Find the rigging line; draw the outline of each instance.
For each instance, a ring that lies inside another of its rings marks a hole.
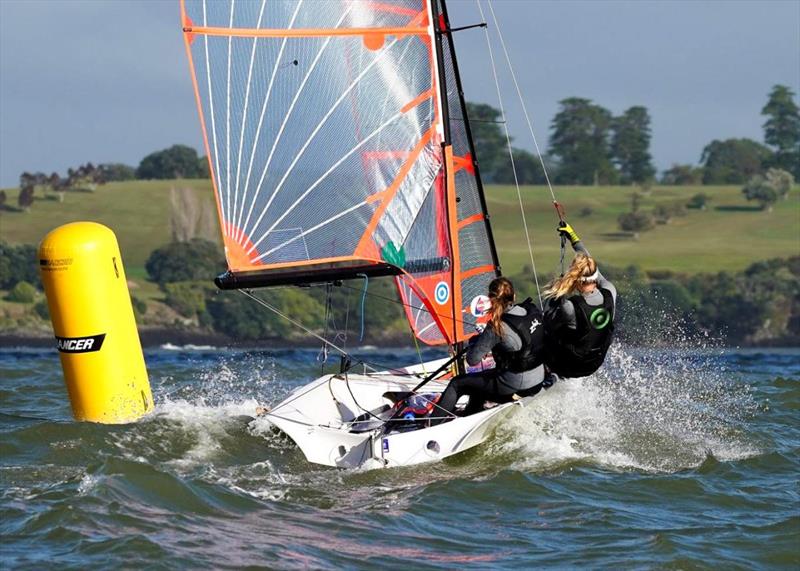
[[[321,120],[319,124],[311,133],[304,144],[297,153],[273,192],[273,196],[277,194],[285,181],[316,136],[339,105],[355,87],[361,80],[389,51],[400,39],[396,38],[379,53],[373,60],[353,81],[345,90]],[[265,234],[247,252],[248,255],[254,251],[256,247],[264,238]],[[264,209],[253,227],[257,227],[263,217],[266,213],[266,209]]]
[[[368,289],[369,279],[367,274],[358,274],[356,275],[364,277],[364,282],[362,296],[360,306],[360,333],[359,342],[363,341],[364,334],[365,320],[365,302]]]
[[[209,37],[205,35],[204,39],[205,57],[207,77],[207,84],[211,122],[212,138],[214,145],[214,156],[216,168],[216,172],[218,183],[220,174],[219,163],[219,156],[215,122],[214,103],[212,87],[208,43]],[[206,5],[206,0],[203,0],[203,25],[207,26]],[[223,221],[226,220],[224,209],[224,203],[221,196],[219,203]],[[222,227],[222,231],[224,235],[228,234],[226,227]]]
[[[507,50],[506,45],[493,8],[492,2],[488,1],[488,6],[492,16],[500,43],[506,58],[507,64],[515,86],[528,127],[542,167],[546,182],[552,198],[553,202],[557,204],[557,201],[544,160],[536,138],[530,117],[518,82]],[[478,4],[480,10],[480,0],[476,0]]]
[[[241,177],[240,176],[242,152],[244,135],[246,129],[249,107],[249,98],[252,82],[252,75],[258,42],[259,37],[254,37],[251,52],[244,103],[242,114],[242,124],[240,134],[237,156],[236,181],[236,186],[234,196],[234,206],[233,213],[235,218],[238,210],[238,197]],[[256,27],[260,29],[266,4],[266,0],[262,0]],[[238,243],[241,239],[242,230],[238,228],[238,219],[237,222],[236,236],[234,238]]]
[[[230,95],[231,89],[231,68],[232,42],[233,36],[228,36],[227,68],[226,97],[226,191],[227,211],[231,213],[231,184],[230,177],[231,173],[230,162],[230,121],[231,99]],[[229,27],[233,27],[235,0],[231,0]]]
[[[326,295],[324,319],[324,326],[323,337],[327,339],[328,334],[331,306],[331,285],[329,282],[326,286]],[[320,352],[318,355],[317,359],[321,361],[321,370],[320,375],[324,375],[324,367],[328,357],[327,345],[323,344]]]
[[[276,308],[264,300],[254,295],[251,290],[240,289],[239,292],[253,300],[299,328],[310,335],[316,338],[346,357],[354,357],[343,349],[332,342],[315,333],[300,323],[286,315]],[[416,376],[416,373],[408,373],[398,371],[393,367],[359,358],[353,364],[362,364],[366,367],[370,368],[374,373],[378,373],[379,369],[383,369],[396,376],[406,375],[409,376]]]
[[[393,298],[374,293],[368,293],[367,295],[387,301],[407,307],[411,309],[415,309],[430,314],[434,313],[424,306],[418,306]],[[453,319],[458,323],[465,325],[473,325],[472,323],[461,319],[448,317],[448,319]],[[343,282],[339,287],[344,287],[349,289],[356,290],[357,288],[347,285]],[[435,324],[435,322],[425,327],[426,329]]]
[[[519,206],[529,253],[534,281],[536,285],[539,302],[539,306],[543,308],[543,304],[533,252],[533,247],[526,219],[522,197],[513,155],[513,150],[508,125],[504,124],[504,128],[516,191],[518,198]],[[504,123],[505,123],[506,117],[492,48],[488,28],[484,28],[487,45],[500,108],[501,116]],[[483,11],[480,0],[476,0],[477,5],[483,20],[484,18]],[[498,25],[495,19],[495,27]]]
[[[302,330],[308,334],[318,339],[344,356],[350,356],[344,349],[324,338],[282,312],[278,309],[269,303],[253,294],[250,290],[240,289],[239,292],[253,300]],[[367,362],[361,361],[365,366],[367,366]]]
[[[488,120],[478,119],[471,118],[468,118],[469,123],[483,123],[500,124],[504,124],[507,122],[505,121]],[[460,121],[464,123],[465,119],[459,118],[451,118],[450,121]]]
[[[284,37],[281,42],[281,46],[278,52],[262,106],[249,161],[240,211],[238,217],[237,227],[242,228],[241,221],[247,196],[254,158],[257,149],[266,109],[271,95],[277,71],[280,66],[288,37]],[[295,7],[295,10],[287,27],[288,30],[292,28],[303,3],[303,0],[299,0]],[[240,242],[244,235],[244,230],[240,230],[240,235],[238,241]]]
[[[251,217],[256,198],[259,194],[275,151],[278,144],[284,132],[285,128],[299,98],[322,56],[333,38],[333,36],[329,36],[325,40],[308,69],[289,106],[288,110],[285,114],[282,123],[274,140],[258,183],[256,188],[248,215],[242,226],[247,227]],[[352,3],[336,23],[333,29],[337,29],[347,16],[353,5]],[[276,196],[277,192],[273,192],[264,208],[264,213],[268,209]],[[254,225],[254,230],[258,225],[260,218]]]
[[[251,251],[257,247],[260,242],[280,224],[304,199],[336,169],[369,141],[392,123],[402,116],[402,112],[398,112],[350,150],[324,173],[290,205],[255,243]],[[265,207],[260,217],[252,227],[257,227],[269,206],[269,202]],[[274,198],[275,194],[274,192],[271,198]]]

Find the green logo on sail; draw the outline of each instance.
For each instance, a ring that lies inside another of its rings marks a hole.
[[[406,261],[404,247],[402,246],[398,249],[393,242],[389,241],[381,250],[381,255],[384,260],[400,268],[404,267]]]
[[[601,307],[593,311],[590,316],[590,322],[593,328],[597,330],[603,329],[609,324],[611,320],[611,316],[610,312],[605,309]]]

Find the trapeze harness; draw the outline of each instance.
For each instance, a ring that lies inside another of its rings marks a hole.
[[[507,371],[515,373],[522,373],[534,369],[542,364],[544,360],[543,352],[544,336],[543,314],[530,298],[517,305],[526,311],[525,316],[520,316],[504,313],[501,318],[520,338],[522,343],[521,349],[517,351],[507,351],[499,344],[492,349],[492,354],[498,371]]]
[[[557,334],[546,335],[547,345],[545,362],[551,371],[562,377],[582,377],[590,375],[597,371],[603,363],[612,341],[614,329],[614,301],[611,292],[604,288],[598,288],[603,295],[603,303],[599,306],[590,306],[581,294],[568,298],[575,308],[576,324],[576,331],[568,330],[568,334],[559,340]]]

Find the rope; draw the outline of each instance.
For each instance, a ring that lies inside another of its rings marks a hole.
[[[543,170],[544,176],[554,204],[558,204],[542,154],[537,141],[529,114],[511,62],[509,54],[491,2],[489,2],[488,6],[492,16],[497,34],[507,62],[509,70],[515,86],[528,127]],[[482,17],[483,19],[483,12],[480,6],[480,0],[476,0]],[[487,31],[487,40],[488,38],[488,29]]]
[[[315,338],[321,341],[328,346],[345,356],[350,357],[350,355],[342,348],[321,336],[285,314],[264,300],[254,295],[250,290],[240,289],[239,292],[281,317]],[[368,366],[368,363],[362,360],[358,360],[366,366]],[[375,371],[374,367],[370,367]]]
[[[501,117],[503,124],[511,166],[523,224],[534,280],[537,290],[537,294],[539,301],[539,306],[542,307],[543,303],[533,252],[532,242],[526,220],[519,182],[514,160],[510,134],[506,120],[506,118],[493,51],[489,34],[488,27],[484,28],[487,45],[500,108]],[[480,0],[476,1],[482,20],[486,20],[484,14]],[[494,13],[490,2],[489,6],[494,18]],[[495,17],[495,27],[497,27],[497,22]],[[505,51],[505,46],[503,43],[503,48]],[[554,194],[552,199],[555,201]]]
[[[360,333],[359,342],[363,342],[365,323],[365,301],[367,293],[369,282],[368,275],[364,274],[357,274],[358,276],[362,276],[364,279],[364,283],[361,301],[360,312]]]
[[[326,296],[324,320],[324,328],[323,337],[327,339],[328,333],[331,310],[331,284],[326,284]],[[321,375],[324,375],[324,367],[328,357],[327,345],[323,344],[317,358],[317,360],[321,361]]]

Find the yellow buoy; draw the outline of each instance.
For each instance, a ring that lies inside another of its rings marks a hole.
[[[75,420],[105,423],[124,423],[133,421],[153,409],[152,396],[118,244],[113,231],[101,224],[90,222],[75,222],[58,227],[46,235],[39,246],[40,271]]]

